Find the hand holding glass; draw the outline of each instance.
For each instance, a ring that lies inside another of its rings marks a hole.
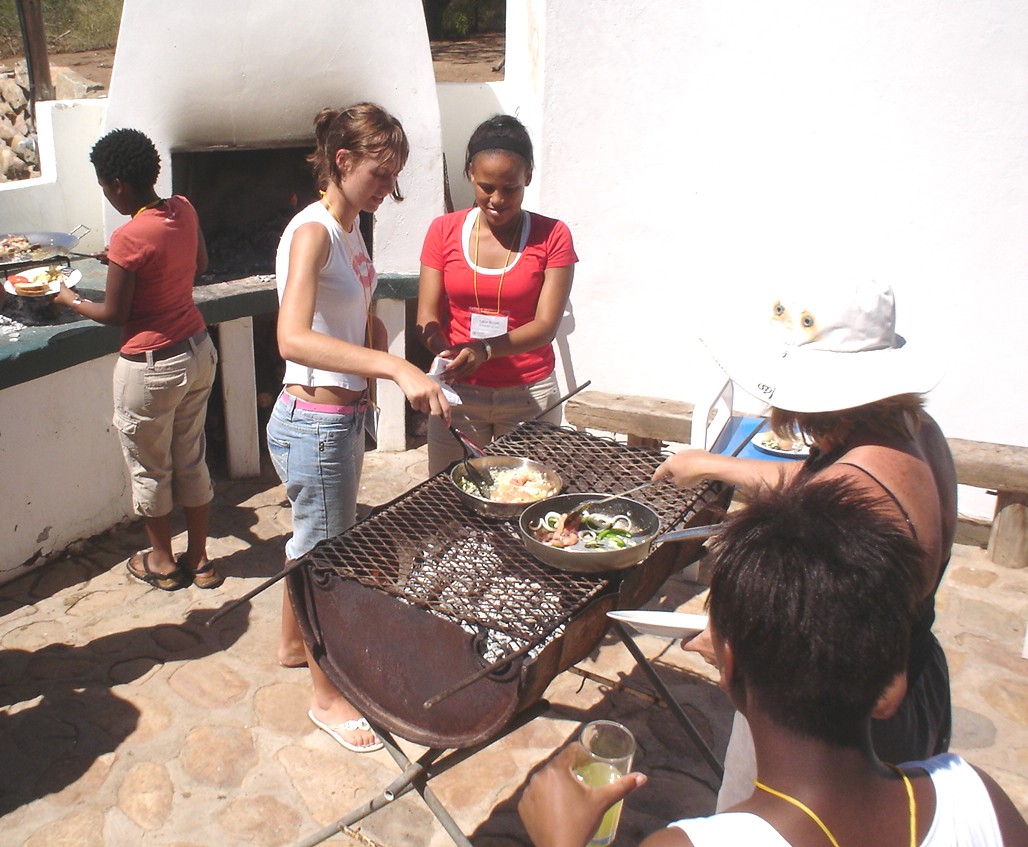
[[[630,772],[636,744],[631,732],[625,727],[613,721],[600,720],[588,723],[583,728],[579,738],[581,749],[575,769],[576,776],[588,785],[598,787],[612,783]],[[589,843],[589,847],[605,847],[613,841],[616,832],[622,805],[621,800],[607,810],[597,831]]]

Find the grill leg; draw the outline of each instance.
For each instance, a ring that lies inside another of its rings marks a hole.
[[[452,751],[444,757],[445,749],[431,748],[413,763],[399,747],[391,734],[377,726],[373,728],[394,761],[403,772],[376,797],[330,825],[297,843],[296,847],[314,847],[415,789],[450,837],[458,847],[473,847],[441,802],[427,785],[428,781],[465,760],[482,749],[524,725],[549,707],[548,702],[541,700],[518,715],[501,734],[481,745]]]
[[[652,683],[659,692],[679,722],[719,780],[723,780],[724,772],[723,764],[713,752],[694,724],[675,699],[670,691],[635,643],[631,635],[620,622],[615,621],[613,625],[624,644]]]

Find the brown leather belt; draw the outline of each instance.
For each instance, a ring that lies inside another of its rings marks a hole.
[[[190,338],[152,351],[148,351],[153,361],[162,361],[195,349],[207,336],[206,328]],[[147,362],[147,352],[142,353],[120,353],[121,358],[134,362]]]

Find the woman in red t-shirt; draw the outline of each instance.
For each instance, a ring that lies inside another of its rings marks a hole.
[[[451,408],[454,426],[481,446],[539,414],[559,398],[552,344],[568,302],[577,256],[566,224],[522,209],[525,188],[531,183],[533,164],[532,143],[524,126],[514,116],[498,115],[480,124],[468,142],[465,173],[475,189],[474,207],[442,216],[431,223],[422,250],[417,323],[419,335],[426,348],[438,357],[434,369],[461,400]],[[428,437],[430,473],[437,473],[461,456],[461,450],[440,419],[431,418]],[[560,412],[556,409],[549,418],[559,423]]]
[[[213,492],[205,457],[206,410],[216,368],[217,354],[193,298],[194,279],[207,268],[207,252],[196,211],[185,197],[160,198],[155,190],[161,158],[151,140],[136,129],[116,129],[97,141],[90,154],[104,196],[118,212],[131,218],[112,234],[110,244],[100,260],[109,266],[103,302],[83,299],[63,285],[54,302],[100,323],[122,327],[122,342],[114,376],[114,419],[130,474],[134,508],[142,515],[151,549],[134,554],[126,564],[132,577],[168,592],[192,583],[200,588],[214,588],[223,581],[206,556],[209,507]],[[176,558],[172,553],[170,515],[175,504],[184,508],[187,525],[187,550]]]

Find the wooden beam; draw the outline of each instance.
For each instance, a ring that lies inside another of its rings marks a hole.
[[[948,438],[959,483],[998,492],[997,503],[988,543],[989,557],[997,563],[1016,568],[1028,567],[1028,447]],[[662,442],[690,443],[693,408],[692,404],[664,399],[594,391],[587,391],[569,399],[566,410],[567,421],[575,426],[627,435],[629,443],[660,449]]]
[[[1028,447],[949,438],[948,442],[957,468],[960,483],[982,488],[1009,491],[1028,492]]]
[[[35,102],[54,100],[55,97],[49,62],[42,8],[42,0],[16,0],[21,28],[30,85],[30,98],[33,104],[32,115],[35,120]]]
[[[693,404],[659,398],[587,390],[567,402],[566,414],[568,422],[575,426],[628,435],[634,438],[689,443],[691,436]],[[952,452],[960,483],[986,489],[1028,493],[1028,447],[949,438],[948,443]]]
[[[565,412],[568,422],[575,426],[628,435],[635,439],[675,442],[689,444],[691,436],[693,404],[666,399],[596,391],[585,391],[568,400]]]

